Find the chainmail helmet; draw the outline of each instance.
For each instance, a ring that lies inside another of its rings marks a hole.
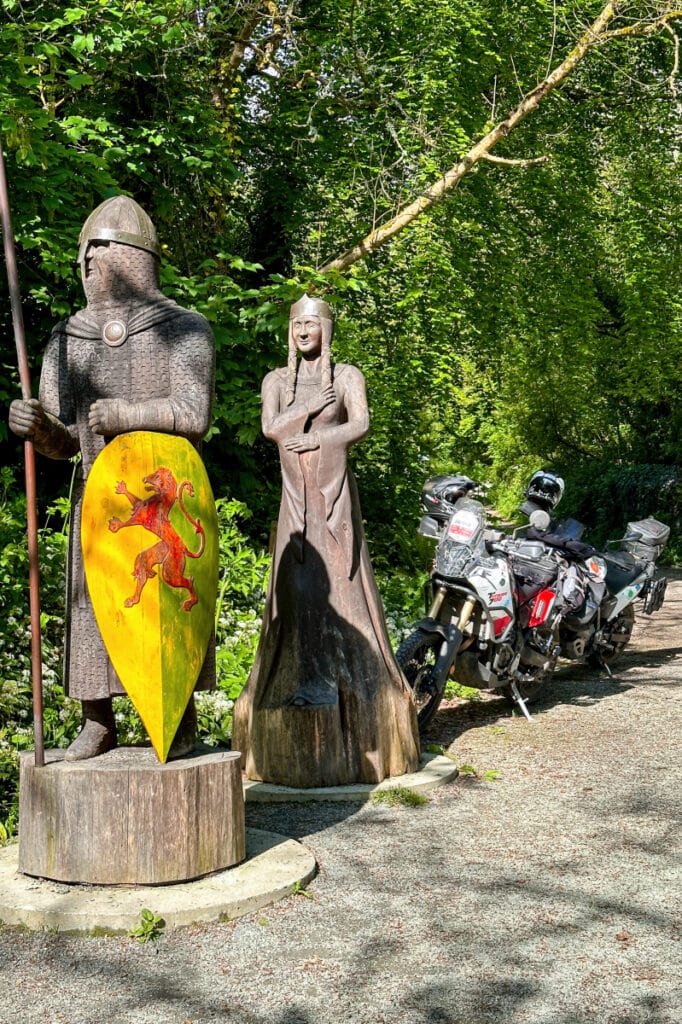
[[[556,507],[564,494],[565,484],[563,478],[551,469],[542,469],[533,474],[524,492],[525,496],[539,507],[548,511]]]
[[[333,332],[333,316],[331,308],[328,303],[320,298],[310,297],[305,293],[297,302],[292,305],[290,311],[288,341],[288,356],[286,398],[286,405],[292,404],[295,397],[298,359],[293,330],[293,322],[296,318],[304,316],[314,316],[320,320],[322,331],[321,354],[321,385],[323,389],[332,383],[331,356],[331,343]]]
[[[78,262],[82,264],[89,243],[99,241],[111,241],[145,250],[160,258],[161,251],[156,230],[150,218],[136,201],[126,196],[115,196],[101,203],[89,216],[84,224],[79,237],[79,247]]]

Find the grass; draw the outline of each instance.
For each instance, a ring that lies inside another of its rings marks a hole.
[[[429,802],[428,798],[405,787],[399,786],[375,791],[371,796],[371,802],[377,805],[384,804],[392,807],[403,806],[412,807],[424,805]]]

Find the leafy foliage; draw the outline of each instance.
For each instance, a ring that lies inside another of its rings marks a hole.
[[[29,12],[18,0],[1,0],[4,23],[0,41],[0,131],[5,139],[33,359],[36,363],[50,324],[82,301],[73,267],[79,226],[92,205],[116,191],[132,192],[152,214],[164,245],[164,286],[175,298],[204,312],[215,328],[218,356],[216,416],[207,458],[219,491],[246,502],[254,512],[252,529],[264,537],[276,500],[276,452],[259,438],[258,386],[265,372],[285,358],[281,339],[288,304],[303,288],[324,289],[339,309],[336,357],[358,363],[367,377],[373,413],[373,435],[354,456],[370,530],[390,517],[386,558],[409,565],[415,557],[411,538],[415,491],[428,471],[453,467],[486,477],[503,493],[541,462],[675,464],[681,423],[677,369],[681,360],[679,216],[680,100],[673,80],[674,38],[666,32],[610,43],[607,60],[595,53],[499,149],[505,159],[547,155],[547,162],[518,169],[480,164],[452,196],[392,243],[343,276],[320,276],[316,268],[423,190],[567,53],[599,5],[441,0],[401,4],[331,0],[310,4],[211,3],[79,0],[72,8],[43,0]],[[660,14],[661,4],[624,5],[614,27]]]
[[[140,915],[140,922],[128,931],[128,936],[135,939],[142,944],[149,942],[156,942],[161,936],[165,927],[165,921],[161,916],[146,908],[142,908]]]
[[[25,540],[26,522],[24,500],[9,495],[13,482],[11,471],[5,467],[0,472],[0,660],[2,667],[0,678],[0,839],[10,837],[15,832],[17,817],[16,787],[19,752],[33,748],[34,742],[32,721],[31,640],[27,593],[28,563]],[[79,718],[78,707],[65,698],[61,683],[61,657],[64,620],[64,573],[66,538],[61,529],[51,529],[49,525],[40,532],[39,555],[45,570],[42,597],[41,626],[44,698],[44,728],[47,746],[59,746],[72,737]]]
[[[675,31],[615,40],[594,52],[495,151],[506,160],[548,159],[509,167],[481,161],[439,205],[346,273],[320,274],[324,264],[415,199],[563,59],[602,4],[522,0],[366,0],[295,0],[290,4],[216,0],[201,7],[187,0],[76,0],[67,8],[53,0],[0,0],[0,132],[6,157],[32,367],[36,372],[50,326],[83,303],[75,263],[78,233],[86,214],[105,197],[121,192],[135,195],[156,222],[163,247],[163,287],[173,298],[206,314],[217,338],[215,421],[204,453],[221,507],[221,603],[217,620],[220,691],[200,706],[201,726],[219,742],[228,736],[230,707],[254,652],[266,570],[264,550],[280,496],[276,449],[259,435],[259,386],[266,371],[286,360],[286,310],[303,289],[324,293],[337,309],[335,358],[359,365],[367,379],[373,431],[352,453],[370,542],[394,638],[418,615],[429,555],[415,540],[419,490],[425,477],[446,470],[460,470],[491,484],[491,500],[507,515],[514,513],[526,480],[539,465],[554,464],[568,479],[564,510],[584,520],[594,541],[619,534],[628,519],[656,513],[674,529],[667,556],[680,558],[680,471],[682,328],[681,204],[682,100],[675,75]],[[0,701],[0,820],[12,820],[16,751],[30,744],[22,513],[18,479],[2,478],[3,616],[0,643],[9,647]],[[75,713],[61,691],[60,660],[64,531],[43,511],[44,633],[49,743],[65,744],[75,730]],[[68,489],[68,471],[39,462],[42,510]],[[616,29],[660,14],[665,4],[617,4]],[[19,394],[10,341],[2,348],[1,404]],[[0,422],[4,463],[19,466],[20,448]],[[142,731],[123,703],[116,706],[120,730],[134,740]],[[1,304],[0,328],[11,336],[9,306]]]
[[[672,564],[679,562],[682,552],[680,545],[680,522],[682,515],[682,478],[677,468],[663,465],[606,465],[598,463],[581,468],[577,473],[566,468],[567,496],[561,507],[561,515],[571,514],[580,521],[591,521],[590,537],[596,545],[604,545],[609,540],[615,540],[623,536],[628,522],[638,520],[649,514],[671,526],[673,540],[665,547],[661,562]]]

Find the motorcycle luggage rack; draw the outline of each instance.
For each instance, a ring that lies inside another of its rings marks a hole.
[[[623,550],[644,561],[655,561],[661,554],[666,544],[670,534],[670,527],[651,517],[643,520],[628,522],[625,535],[621,538],[607,541],[607,548],[612,545],[620,545]]]
[[[661,607],[664,601],[668,581],[666,577],[661,577],[654,580],[650,580],[641,596],[643,597],[643,612],[648,615],[651,615]]]

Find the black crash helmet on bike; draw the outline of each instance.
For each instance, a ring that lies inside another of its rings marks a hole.
[[[423,510],[438,520],[444,521],[448,519],[452,513],[456,502],[467,494],[477,486],[476,482],[464,475],[442,475],[428,479],[424,484],[421,495],[421,505]]]
[[[551,469],[542,469],[533,474],[524,492],[526,497],[540,507],[548,511],[555,508],[560,501],[564,493],[565,486],[563,478]]]

